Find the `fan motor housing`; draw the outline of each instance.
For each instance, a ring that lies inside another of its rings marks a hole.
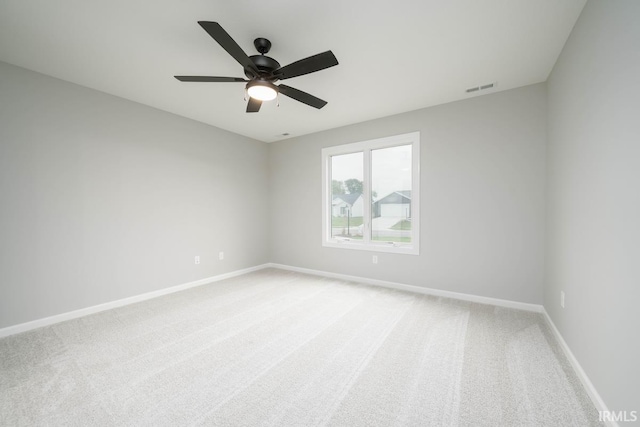
[[[280,68],[280,64],[274,59],[270,57],[263,55],[254,55],[249,57],[256,66],[260,72],[263,72],[268,74],[277,69]],[[252,74],[245,69],[245,74],[248,78],[252,78]]]

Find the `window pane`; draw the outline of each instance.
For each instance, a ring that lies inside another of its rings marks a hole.
[[[363,201],[363,152],[331,156],[331,167],[331,237],[339,237],[357,239],[362,239],[364,202]]]
[[[372,241],[382,242],[411,243],[411,197],[412,183],[411,158],[412,152],[410,144],[371,151],[372,199],[372,218],[371,237]]]

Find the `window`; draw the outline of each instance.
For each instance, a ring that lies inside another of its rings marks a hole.
[[[397,253],[419,254],[419,132],[326,148],[322,150],[323,176],[323,246]]]

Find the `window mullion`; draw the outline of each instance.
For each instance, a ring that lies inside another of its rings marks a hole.
[[[333,172],[331,166],[331,156],[323,156],[324,167],[323,170],[324,174],[323,183],[324,202],[325,204],[323,208],[325,217],[324,224],[324,239],[329,240],[333,240],[332,233],[332,192],[331,185]]]
[[[363,154],[363,159],[364,163],[363,168],[363,203],[363,210],[365,225],[363,232],[363,244],[368,246],[371,242],[371,228],[372,224],[371,203],[371,148],[365,148]]]

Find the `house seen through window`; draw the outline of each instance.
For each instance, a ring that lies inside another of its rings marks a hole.
[[[327,148],[323,150],[323,242],[324,246],[418,254],[419,218],[416,214],[419,209],[417,198],[419,181],[419,133],[413,133],[393,137]]]

